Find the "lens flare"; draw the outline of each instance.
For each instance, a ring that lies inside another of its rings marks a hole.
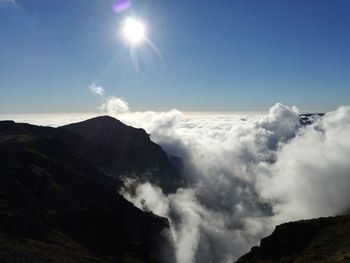
[[[140,21],[132,17],[127,17],[124,23],[122,30],[123,33],[125,38],[132,43],[138,43],[144,40],[145,38],[145,28],[144,24]]]
[[[115,12],[119,13],[124,11],[130,7],[131,7],[132,3],[130,0],[118,0],[120,1],[116,1],[113,5],[113,8]]]

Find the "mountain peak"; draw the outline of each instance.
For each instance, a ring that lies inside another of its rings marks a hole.
[[[133,136],[141,137],[146,140],[149,136],[143,129],[137,129],[127,125],[115,118],[107,115],[103,115],[105,116],[100,116],[83,121],[76,123],[66,125],[59,128],[67,130],[76,133],[90,140],[92,143],[97,144],[116,143],[110,140],[117,138]]]
[[[180,171],[170,162],[167,155],[160,146],[152,142],[145,130],[136,128],[129,126],[110,116],[100,116],[82,122],[66,125],[59,128],[79,135],[87,139],[88,144],[77,143],[75,147],[77,151],[88,159],[92,161],[99,167],[103,167],[105,172],[114,177],[131,175],[131,171],[136,172],[138,179],[152,181],[150,182],[158,184],[167,192],[174,192],[179,186],[184,184]]]
[[[105,128],[116,126],[125,127],[130,127],[128,126],[117,119],[111,116],[107,115],[101,115],[103,116],[98,116],[90,119],[79,122],[78,123],[70,124],[62,126],[63,128],[65,127],[69,127],[73,125],[75,126],[79,125],[90,126],[101,126]]]

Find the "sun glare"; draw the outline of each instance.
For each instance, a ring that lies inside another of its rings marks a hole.
[[[124,36],[129,42],[133,43],[137,43],[142,42],[145,38],[145,28],[144,24],[140,21],[136,19],[131,17],[127,17],[124,23],[122,30]]]

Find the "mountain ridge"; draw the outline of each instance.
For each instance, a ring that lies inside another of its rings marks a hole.
[[[91,160],[98,166],[105,168],[104,172],[120,180],[122,176],[135,177],[135,171],[137,174],[136,178],[140,181],[148,181],[161,187],[166,193],[175,192],[179,187],[187,185],[180,172],[169,160],[169,158],[163,149],[158,145],[150,140],[150,136],[141,128],[137,129],[127,125],[112,117],[108,116],[100,116],[89,120],[58,127],[61,129],[75,133],[87,139],[89,143],[87,147],[83,144],[77,145],[76,150],[81,154]]]
[[[277,226],[271,235],[261,239],[260,246],[254,246],[249,252],[238,259],[235,263],[260,263],[291,262],[299,263],[306,262],[310,263],[323,262],[337,262],[341,263],[350,262],[350,215],[344,215],[342,216],[328,217],[304,220],[286,223]]]
[[[165,257],[174,259],[169,231],[169,223],[167,219],[159,217],[151,213],[141,211],[118,194],[119,178],[107,175],[104,168],[99,167],[96,162],[79,150],[79,146],[95,149],[87,139],[66,129],[45,127],[16,123],[12,121],[1,121],[0,127],[0,262],[7,262],[121,262],[163,262]],[[140,171],[136,169],[135,174]]]

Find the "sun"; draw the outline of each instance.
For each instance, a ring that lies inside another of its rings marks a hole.
[[[132,17],[127,17],[124,22],[122,29],[123,34],[124,36],[129,42],[134,43],[138,43],[142,42],[145,38],[145,28],[144,24],[140,21]]]

